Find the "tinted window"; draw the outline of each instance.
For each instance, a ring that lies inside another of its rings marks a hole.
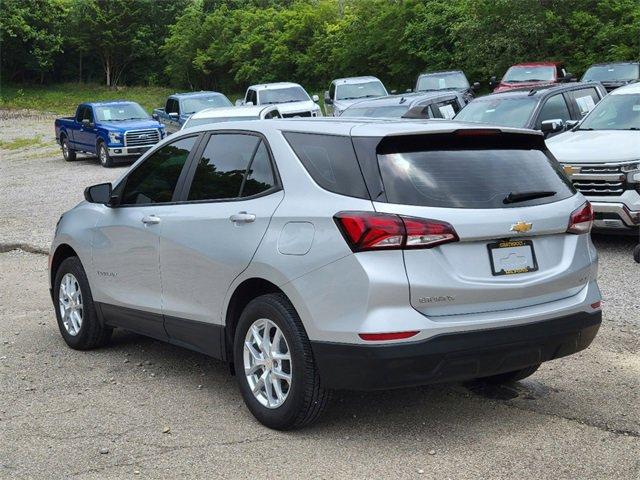
[[[611,64],[607,65],[593,66],[588,69],[583,76],[582,81],[628,81],[640,78],[640,65],[636,64]]]
[[[577,109],[581,116],[584,116],[588,113],[594,108],[595,104],[599,102],[600,98],[595,88],[589,88],[585,89],[582,89],[569,92],[569,95],[572,99]]]
[[[81,122],[85,111],[86,107],[82,106],[80,106],[77,111],[76,117],[76,121]]]
[[[260,142],[250,166],[247,172],[247,176],[243,186],[241,196],[246,197],[262,193],[270,189],[275,185],[273,173],[268,151],[264,142]]]
[[[247,98],[246,102],[250,102],[254,105],[257,105],[257,98],[256,91],[252,89],[248,90]]]
[[[155,152],[127,176],[121,201],[123,205],[164,203],[172,201],[173,194],[183,167],[196,141],[196,137],[185,138],[164,146]]]
[[[452,119],[460,110],[460,106],[457,99],[453,98],[454,99],[447,100],[433,104],[432,108],[437,118]]]
[[[537,128],[541,128],[541,123],[546,120],[558,119],[567,120],[571,118],[566,102],[562,93],[551,97],[547,100],[541,109],[537,123]]]
[[[538,101],[530,97],[513,98],[513,99],[490,96],[485,99],[478,99],[471,102],[461,110],[455,118],[457,120],[521,128],[526,126],[535,106]]]
[[[201,200],[230,199],[239,197],[241,188],[245,173],[260,141],[259,137],[251,135],[235,134],[217,134],[211,136],[203,153],[197,165],[196,171],[189,191],[188,200],[196,201]]]
[[[287,132],[284,136],[308,172],[317,184],[327,190],[339,194],[362,198],[369,198],[364,182],[354,151],[350,137],[340,136]]]
[[[177,100],[173,99],[168,99],[165,110],[166,113],[179,113],[178,103]]]
[[[553,202],[573,195],[573,191],[559,170],[559,166],[539,150],[504,149],[500,150],[438,150],[379,154],[378,161],[387,197],[390,203],[436,207],[484,209],[527,206]],[[558,192],[554,196],[510,204],[502,202],[512,192],[551,191]]]

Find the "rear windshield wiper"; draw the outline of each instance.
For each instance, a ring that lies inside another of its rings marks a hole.
[[[554,195],[558,192],[552,191],[528,191],[526,192],[511,192],[503,199],[503,203],[506,204],[516,203],[535,199],[549,197]]]

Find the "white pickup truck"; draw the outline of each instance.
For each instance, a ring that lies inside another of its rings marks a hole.
[[[317,103],[320,98],[316,95],[310,96],[301,85],[296,83],[284,82],[272,83],[253,85],[248,88],[245,95],[244,100],[236,102],[237,105],[277,105],[279,111],[283,118],[294,117],[320,117],[322,114],[320,107]]]

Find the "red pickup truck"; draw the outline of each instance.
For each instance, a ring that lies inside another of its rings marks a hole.
[[[573,78],[571,74],[567,73],[562,62],[531,62],[517,64],[510,67],[498,83],[495,76],[491,77],[489,84],[494,90],[494,92],[499,92],[517,88],[526,88],[538,86],[542,84],[553,84],[571,81]]]

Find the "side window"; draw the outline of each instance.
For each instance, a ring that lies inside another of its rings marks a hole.
[[[179,104],[177,100],[172,98],[169,98],[167,102],[167,107],[166,105],[165,112],[168,113],[179,113]]]
[[[160,148],[129,174],[124,187],[121,199],[121,205],[145,205],[171,202],[180,174],[190,153],[194,146],[197,137],[187,137],[179,140]]]
[[[247,97],[246,102],[250,102],[254,105],[257,105],[257,98],[256,91],[252,89],[249,89],[247,93]]]
[[[344,195],[361,198],[370,198],[363,179],[350,137],[346,136],[327,135],[291,132],[285,132],[284,136],[296,155],[315,182],[325,190]]]
[[[281,118],[281,115],[280,115],[278,110],[275,109],[269,112],[265,115],[265,119]]]
[[[595,88],[587,88],[569,92],[569,95],[581,117],[583,117],[593,109],[596,103],[600,100],[600,96]]]
[[[173,104],[173,99],[169,98],[166,103],[165,109],[165,113],[167,113],[167,114],[172,112]]]
[[[228,199],[239,198],[246,171],[260,143],[260,138],[254,135],[238,134],[217,134],[211,135],[196,168],[187,200],[194,201]]]
[[[76,116],[76,120],[77,122],[81,122],[84,116],[86,108],[85,106],[80,106],[77,111]]]
[[[455,115],[460,109],[460,107],[456,99],[452,98],[444,101],[439,102],[433,105],[434,110],[436,110],[439,114],[436,118],[452,119]]]
[[[262,193],[274,187],[275,182],[268,150],[264,142],[262,140],[247,171],[246,179],[245,179],[241,194],[242,197],[248,197]]]
[[[91,121],[89,122],[93,123],[93,111],[92,107],[85,107],[84,115],[83,116],[83,120],[85,119]]]
[[[571,118],[566,102],[562,94],[558,94],[547,99],[540,112],[537,124],[537,129],[541,128],[541,123],[546,120],[558,119],[567,120]]]
[[[430,105],[429,108],[429,114],[428,118],[442,118],[440,113],[438,109],[433,105]]]
[[[335,83],[332,83],[330,86],[329,93],[329,97],[333,100],[335,100],[335,95],[336,87]]]

